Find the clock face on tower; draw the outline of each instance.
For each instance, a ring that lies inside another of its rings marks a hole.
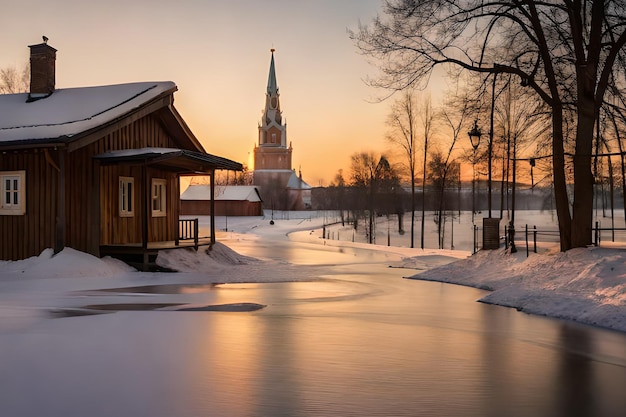
[[[277,99],[276,97],[272,97],[271,100],[271,104],[270,102],[271,108],[276,109],[277,105]]]

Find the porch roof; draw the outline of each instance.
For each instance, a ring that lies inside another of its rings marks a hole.
[[[112,151],[97,155],[93,157],[95,159],[106,165],[119,164],[126,164],[147,165],[175,171],[179,173],[198,173],[216,170],[226,170],[243,171],[242,164],[228,159],[210,154],[175,148],[141,148],[139,149],[131,149]]]

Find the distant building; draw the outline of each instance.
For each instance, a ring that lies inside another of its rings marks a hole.
[[[217,216],[263,216],[262,202],[257,186],[215,186],[214,213]],[[211,215],[211,203],[212,195],[210,185],[190,185],[181,196],[181,215]]]
[[[283,120],[275,71],[274,54],[274,49],[271,49],[271,58],[267,88],[265,106],[262,119],[258,127],[258,142],[254,150],[254,160],[253,183],[259,187],[266,208],[270,209],[291,210],[301,210],[311,208],[311,187],[302,178],[301,171],[298,176],[292,168],[292,145],[287,146],[287,125]]]

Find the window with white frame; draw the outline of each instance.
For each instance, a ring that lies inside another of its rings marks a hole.
[[[166,189],[167,181],[164,179],[152,179],[152,217],[161,217],[166,215]]]
[[[0,171],[0,186],[1,190],[0,215],[25,215],[25,171]]]
[[[134,177],[119,177],[119,217],[134,217]]]

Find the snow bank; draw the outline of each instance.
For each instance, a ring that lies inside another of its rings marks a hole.
[[[259,262],[257,259],[241,255],[231,249],[222,243],[217,242],[211,247],[200,247],[197,252],[193,249],[176,249],[160,251],[156,261],[157,265],[177,271],[182,272],[213,272],[217,270],[223,270],[233,265],[244,265]]]
[[[532,254],[528,259],[524,253],[510,254],[504,250],[490,251],[482,251],[468,258],[419,273],[409,278],[452,283],[475,287],[493,291],[479,301],[516,308],[529,313],[577,321],[583,323],[605,327],[626,332],[626,250],[595,248],[578,248],[564,253],[558,252],[549,252],[541,254]]]
[[[33,257],[18,261],[0,261],[0,267],[2,270],[3,274],[10,274],[22,277],[44,278],[75,277],[99,277],[114,276],[130,272],[136,270],[123,262],[109,257],[99,258],[89,254],[78,251],[68,247],[55,255],[52,249],[45,249],[39,256]]]

